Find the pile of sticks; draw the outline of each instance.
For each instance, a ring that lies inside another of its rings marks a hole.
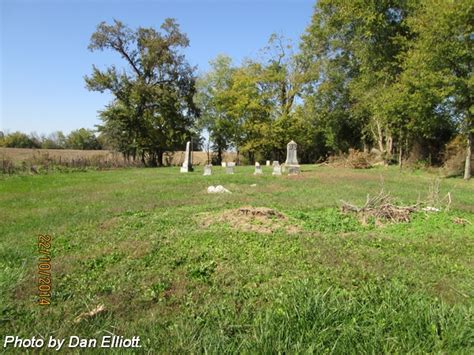
[[[361,207],[356,206],[342,200],[341,212],[346,213],[357,213],[364,223],[369,219],[374,218],[376,222],[386,221],[393,222],[410,222],[410,215],[420,209],[420,203],[409,206],[398,206],[394,204],[391,195],[381,190],[377,196],[371,197],[367,194],[366,204]]]

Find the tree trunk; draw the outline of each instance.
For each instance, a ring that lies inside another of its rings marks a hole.
[[[163,152],[162,150],[158,150],[156,155],[157,163],[158,166],[161,167],[163,166]]]
[[[473,134],[469,132],[467,136],[467,146],[466,157],[464,175],[464,179],[468,181],[471,177],[471,163]]]
[[[380,123],[377,121],[376,120],[377,128],[377,139],[380,151],[383,155],[384,152],[383,137],[383,135]]]
[[[374,119],[376,127],[376,133],[371,127],[372,132],[376,139],[385,165],[388,165],[389,161],[391,160],[393,148],[393,138],[389,131],[387,127],[382,127],[382,124],[376,119]]]
[[[388,157],[389,158],[391,158],[393,149],[393,139],[391,135],[387,134],[386,143],[386,149]]]
[[[399,163],[398,161],[399,165],[400,170],[402,170],[402,166],[403,152],[402,144],[400,141],[399,148],[399,159],[398,157]]]
[[[218,164],[221,164],[222,162],[222,151],[223,151],[221,147],[222,146],[218,146],[218,155],[217,160],[218,158]]]

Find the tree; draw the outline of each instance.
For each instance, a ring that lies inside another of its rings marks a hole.
[[[47,136],[42,138],[41,147],[41,148],[46,149],[64,149],[66,145],[66,138],[63,132],[61,131],[56,131]]]
[[[471,162],[474,134],[473,102],[474,82],[472,74],[474,58],[473,44],[474,22],[473,24],[474,8],[472,1],[466,0],[451,1],[433,0],[425,0],[416,15],[411,18],[410,25],[416,36],[407,56],[405,74],[403,78],[407,91],[407,96],[412,104],[411,111],[414,116],[424,118],[418,122],[418,126],[427,128],[432,127],[435,117],[449,118],[452,122],[457,124],[460,132],[466,137],[466,154],[464,174],[464,179],[471,179]],[[420,115],[420,108],[428,111],[429,115]]]
[[[136,157],[140,156],[142,161],[151,165],[163,165],[163,151],[182,148],[185,141],[191,138],[193,125],[199,113],[193,101],[195,86],[194,68],[190,67],[181,51],[190,44],[187,36],[181,32],[177,23],[172,19],[166,19],[161,27],[161,32],[152,28],[139,28],[134,31],[115,19],[111,26],[104,22],[100,23],[91,38],[89,50],[111,50],[120,55],[127,65],[127,69],[120,70],[112,66],[103,71],[94,66],[92,75],[85,78],[87,89],[100,92],[109,91],[115,98],[99,115],[104,123],[99,127],[99,131],[108,135],[116,148],[126,156]]]
[[[295,53],[292,43],[282,35],[273,33],[268,40],[268,44],[263,50],[263,57],[261,63],[261,73],[259,81],[260,91],[264,101],[269,104],[270,113],[270,136],[272,149],[271,151],[273,158],[280,160],[284,155],[286,151],[286,145],[290,140],[294,140],[298,142],[300,152],[305,150],[305,145],[301,143],[307,139],[300,135],[306,130],[301,131],[302,125],[298,120],[304,118],[301,116],[296,117],[294,113],[299,104],[299,100],[304,86],[317,75],[311,62],[304,56],[299,53]]]
[[[101,146],[96,136],[95,135],[94,131],[83,128],[71,131],[69,135],[67,136],[66,141],[66,147],[70,149],[87,150],[100,150]]]
[[[262,51],[262,57],[258,60],[247,60],[238,67],[232,65],[231,59],[226,56],[218,56],[211,64],[211,70],[200,78],[198,82],[199,91],[195,102],[201,107],[201,126],[207,129],[220,158],[223,150],[232,147],[247,156],[251,162],[258,158],[271,157],[281,159],[284,154],[287,143],[292,139],[302,142],[308,140],[304,137],[308,127],[303,121],[303,116],[294,117],[295,107],[303,86],[311,72],[305,65],[304,58],[294,54],[291,43],[282,36],[273,34],[270,38],[267,46]],[[304,149],[306,145],[299,145]]]
[[[27,134],[17,131],[5,135],[3,139],[3,143],[2,143],[4,147],[17,148],[41,148],[41,143],[33,136],[28,136]]]
[[[366,146],[375,143],[387,160],[391,157],[395,139],[401,140],[398,134],[401,130],[404,122],[398,111],[393,109],[390,96],[402,71],[403,58],[411,35],[406,20],[418,1],[402,0],[358,1],[349,2],[342,0],[319,0],[311,24],[303,37],[302,52],[307,60],[317,63],[316,67],[319,72],[318,81],[309,86],[309,94],[322,97],[312,101],[319,106],[316,111],[325,112],[324,120],[328,120],[328,137],[336,140],[328,144],[343,150],[347,149],[349,143]],[[346,127],[341,132],[340,127]]]
[[[257,154],[264,155],[272,148],[271,121],[270,115],[271,107],[268,97],[262,87],[262,68],[260,64],[251,62],[246,62],[239,68],[235,70],[232,76],[232,82],[227,91],[223,93],[223,100],[227,108],[230,119],[231,144],[237,149],[237,159],[240,152],[247,155],[250,162],[254,162],[256,158]]]
[[[207,73],[201,76],[197,81],[197,93],[195,97],[195,102],[200,108],[199,128],[207,130],[211,142],[213,150],[217,152],[217,163],[220,164],[222,160],[222,154],[231,144],[232,139],[231,134],[231,118],[228,113],[228,108],[226,105],[225,94],[230,88],[232,80],[232,74],[235,69],[232,66],[232,61],[230,57],[224,55],[220,55],[210,62],[211,70]]]

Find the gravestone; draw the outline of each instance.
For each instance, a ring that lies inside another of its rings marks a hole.
[[[297,143],[292,140],[287,145],[287,157],[284,165],[290,175],[296,175],[300,173],[300,166],[297,159]]]
[[[221,165],[222,167],[226,167],[226,162],[222,162]]]
[[[278,161],[274,161],[273,164],[273,170],[272,175],[278,175],[276,176],[282,175],[282,170],[281,166]]]
[[[271,161],[269,160],[266,161],[266,166],[271,166]]]
[[[258,175],[263,173],[262,170],[262,169],[259,163],[257,161],[255,164],[255,170],[254,175]]]
[[[300,174],[300,167],[298,166],[287,166],[289,176],[290,175],[296,175]]]
[[[205,176],[209,176],[212,175],[212,165],[210,164],[208,164],[204,166],[204,171],[203,175]]]
[[[229,174],[234,174],[234,172],[235,162],[227,162],[226,167],[226,173]]]
[[[191,172],[193,171],[192,162],[192,158],[191,143],[189,140],[186,145],[185,159],[180,170],[180,172],[184,173]]]

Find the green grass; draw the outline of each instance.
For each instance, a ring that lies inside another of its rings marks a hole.
[[[377,194],[381,185],[403,204],[409,204],[426,195],[436,175],[420,171],[399,171],[395,169],[355,170],[304,166],[301,178],[272,177],[268,167],[263,176],[252,176],[253,167],[236,167],[236,175],[227,175],[216,166],[211,177],[204,177],[200,167],[194,173],[180,174],[178,168],[114,170],[0,178],[0,339],[7,335],[99,338],[110,333],[130,337],[140,335],[144,351],[165,353],[204,352],[216,353],[255,352],[401,353],[412,352],[472,353],[474,349],[474,242],[474,181],[441,179],[441,197],[450,191],[453,201],[449,212],[415,215],[410,223],[362,226],[355,217],[339,214],[340,199],[362,205],[368,193]],[[216,223],[204,228],[199,220],[206,216],[247,205],[272,208],[287,215],[300,232],[291,234],[282,229],[270,234],[243,232],[230,223]],[[38,233],[53,235],[52,263],[53,291],[52,305],[44,308],[37,305],[36,265],[39,257],[36,244]],[[73,320],[81,313],[100,305],[105,304],[106,312],[77,324]],[[211,185],[222,184],[234,193],[210,196],[205,190]],[[470,221],[467,225],[452,223],[455,216]]]

